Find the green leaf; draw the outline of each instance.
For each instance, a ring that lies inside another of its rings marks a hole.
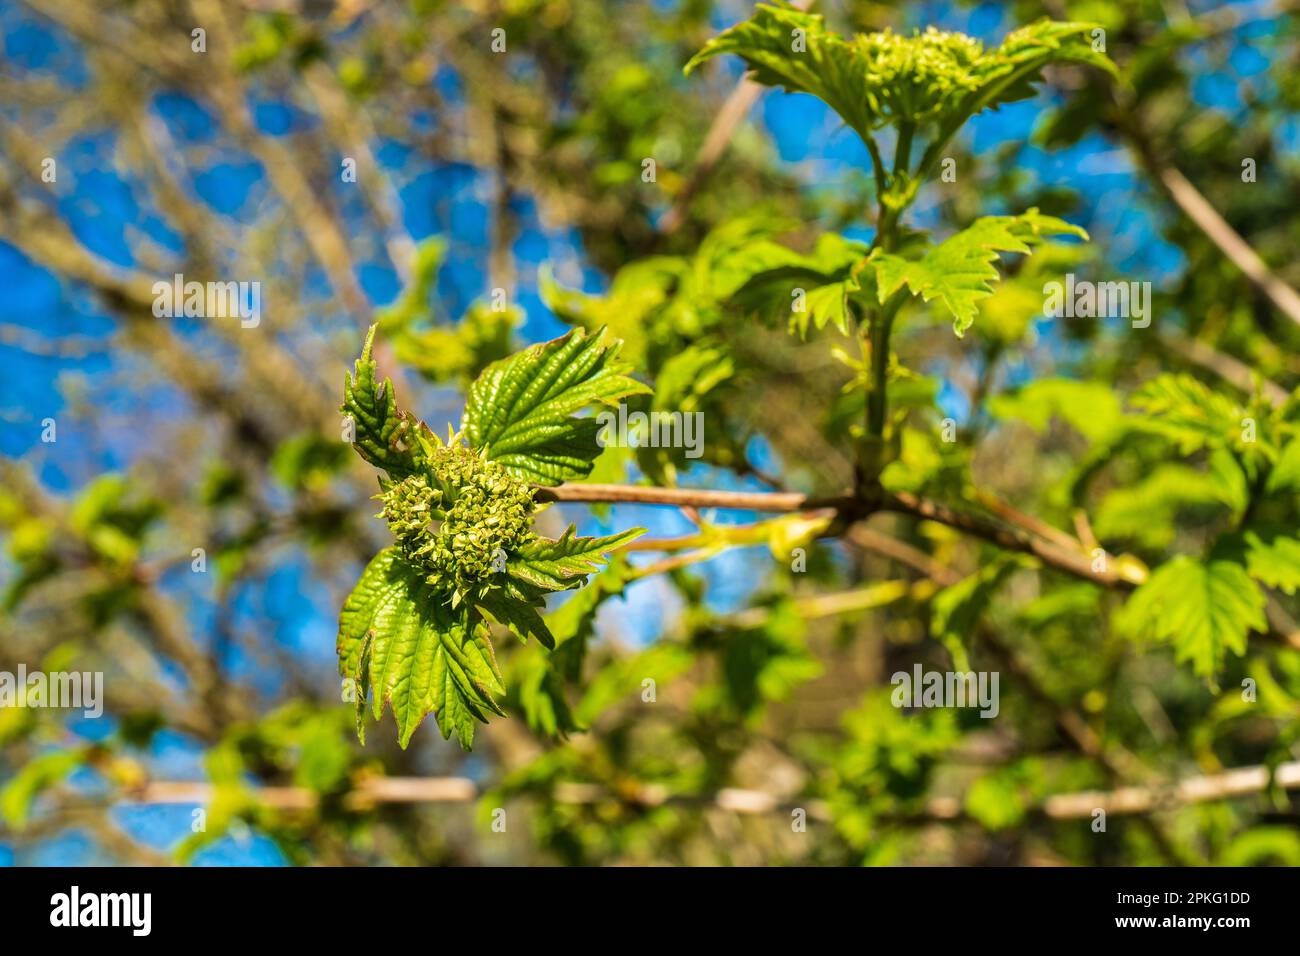
[[[735,371],[734,359],[721,348],[699,345],[690,345],[666,359],[656,376],[652,407],[656,409],[678,411],[686,413],[698,410],[705,396],[732,377]]]
[[[397,336],[409,326],[427,317],[430,312],[430,299],[436,285],[437,275],[446,257],[447,243],[441,236],[431,236],[419,242],[409,264],[409,280],[399,295],[391,304],[376,311],[377,324],[383,325],[386,333]]]
[[[518,704],[530,729],[536,734],[552,739],[564,739],[571,733],[585,729],[574,717],[564,691],[563,681],[552,662],[537,652],[520,655],[512,673],[512,682],[517,688]]]
[[[592,418],[577,418],[577,413],[595,404],[615,405],[619,399],[651,390],[626,375],[630,367],[617,361],[620,344],[604,345],[601,331],[589,335],[582,329],[575,329],[561,338],[535,345],[487,367],[470,389],[462,427],[471,446],[482,451],[523,479],[546,485],[587,477],[602,449],[596,439],[601,426]]]
[[[740,56],[753,72],[753,80],[768,86],[781,86],[788,92],[812,93],[835,110],[849,127],[864,135],[877,125],[879,102],[875,94],[880,82],[871,76],[869,63],[854,46],[839,35],[825,29],[822,16],[799,12],[784,5],[759,4],[752,17],[711,39],[684,67],[687,76],[706,61],[716,56],[730,53]],[[807,52],[794,52],[797,39],[803,40]]]
[[[947,648],[953,659],[954,668],[959,671],[970,670],[966,649],[966,645],[995,593],[1012,572],[1027,565],[1023,559],[1002,558],[957,583],[938,592],[931,601],[931,631]]]
[[[488,713],[505,714],[492,695],[505,693],[490,641],[482,631],[476,614],[466,605],[455,611],[423,582],[419,574],[405,563],[398,548],[392,547],[380,552],[367,567],[341,611],[337,650],[341,675],[357,680],[358,733],[364,742],[362,723],[367,693],[372,697],[372,715],[378,721],[386,704],[391,706],[399,731],[399,744],[405,749],[418,725],[432,712],[445,739],[455,732],[465,749],[471,748],[475,721],[486,722]]]
[[[41,794],[63,781],[75,770],[86,762],[88,752],[83,748],[63,750],[43,754],[27,761],[0,791],[0,818],[12,828],[21,829],[26,825],[32,807]]]
[[[1138,632],[1173,644],[1178,661],[1190,661],[1197,675],[1212,679],[1222,667],[1227,653],[1244,654],[1249,630],[1265,630],[1264,596],[1241,565],[1233,561],[1218,559],[1204,561],[1188,556],[1178,556],[1160,566],[1130,598],[1124,613],[1126,620],[1135,624]]]
[[[394,352],[399,361],[419,372],[424,378],[437,383],[469,383],[489,365],[511,354],[514,329],[525,320],[522,308],[514,307],[498,311],[479,301],[470,305],[457,323],[451,325],[426,323],[398,330],[393,335]]]
[[[1000,772],[996,771],[985,775],[973,782],[965,794],[963,806],[969,816],[988,830],[998,832],[1018,825],[1024,817],[1026,810],[1022,784],[1017,778],[1013,769]]]
[[[697,251],[690,261],[689,290],[690,297],[716,303],[731,299],[759,278],[818,270],[820,265],[815,257],[806,256],[775,241],[773,235],[784,227],[788,228],[794,224],[771,220],[769,216],[749,215],[728,220],[713,228],[701,241]]]
[[[583,726],[592,726],[603,711],[621,701],[643,699],[647,680],[654,681],[658,695],[670,680],[686,671],[695,663],[696,655],[692,650],[679,644],[660,643],[630,657],[614,660],[597,672],[574,711],[574,719]]]
[[[760,717],[767,702],[786,701],[797,687],[822,675],[824,667],[807,648],[797,633],[803,622],[795,608],[788,603],[775,607],[763,628],[726,634],[721,653],[721,676],[727,702],[741,716],[754,720]]]
[[[530,636],[548,649],[555,648],[555,639],[537,609],[545,605],[539,596],[523,595],[517,591],[513,596],[495,588],[483,596],[474,599],[475,605],[526,643]]]
[[[1300,438],[1292,438],[1282,449],[1268,476],[1266,488],[1269,493],[1300,493]]]
[[[422,425],[397,408],[393,386],[389,379],[376,383],[376,364],[373,358],[373,344],[378,324],[369,329],[360,358],[355,362],[354,374],[345,376],[344,400],[339,410],[351,418],[355,429],[353,446],[363,459],[384,470],[394,479],[405,478],[418,470],[418,443],[415,432]]]
[[[1245,537],[1247,570],[1250,575],[1268,587],[1281,590],[1290,595],[1300,589],[1300,539],[1278,535],[1267,539],[1254,532],[1246,532]]]
[[[834,325],[841,333],[848,334],[850,315],[848,300],[849,294],[857,289],[857,284],[852,278],[812,288],[806,292],[806,311],[794,313],[791,319],[791,329],[798,332],[801,336],[806,336],[810,320],[817,329],[823,328],[828,324]]]
[[[1216,863],[1226,867],[1273,866],[1300,867],[1300,833],[1288,825],[1254,827],[1235,835]]]
[[[1239,446],[1244,412],[1233,400],[1214,391],[1194,377],[1184,374],[1163,374],[1141,386],[1131,399],[1131,404],[1145,414],[1133,422],[1134,426],[1169,438],[1177,443],[1181,453],[1186,455],[1203,447]]]
[[[539,269],[538,291],[543,302],[566,323],[592,331],[607,327],[614,336],[627,340],[623,357],[639,363],[643,358],[644,333],[654,314],[667,305],[682,288],[691,286],[689,263],[679,257],[653,256],[623,265],[615,275],[606,294],[597,296],[562,287],[548,268]]]
[[[1104,444],[1113,438],[1122,422],[1123,414],[1121,403],[1113,388],[1108,383],[1063,379],[1042,379],[1027,384],[1014,393],[994,395],[989,401],[988,407],[991,414],[1000,419],[1018,419],[1026,422],[1041,433],[1054,418],[1063,420],[1094,444]]]
[[[552,658],[554,665],[567,680],[575,683],[581,679],[588,643],[594,634],[596,617],[605,601],[612,597],[621,597],[629,584],[636,579],[636,573],[623,556],[615,554],[607,567],[592,578],[590,585],[574,593],[549,616],[548,625],[555,637],[556,650]]]
[[[589,575],[606,563],[605,555],[619,548],[645,533],[645,529],[636,528],[617,534],[599,538],[575,537],[575,528],[571,525],[559,539],[553,540],[539,537],[523,545],[506,563],[506,572],[516,583],[538,591],[557,591],[580,587]]]
[[[926,303],[937,298],[954,318],[954,330],[960,337],[974,321],[978,301],[990,295],[999,274],[992,264],[1001,252],[1029,253],[1033,245],[1041,243],[1049,236],[1069,234],[1088,239],[1085,231],[1058,218],[1040,214],[1035,207],[1018,216],[991,216],[978,219],[965,229],[941,243],[930,247],[918,260],[876,250],[870,260],[875,270],[878,300],[882,304],[905,285],[912,295],[920,295]]]
[[[1094,532],[1101,540],[1120,539],[1137,541],[1148,548],[1165,548],[1173,541],[1176,534],[1175,518],[1182,511],[1196,509],[1212,512],[1217,504],[1223,503],[1224,494],[1213,476],[1181,463],[1162,463],[1149,470],[1139,481],[1116,487],[1104,496],[1092,519]]]

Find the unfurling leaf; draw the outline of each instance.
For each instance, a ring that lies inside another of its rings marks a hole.
[[[515,557],[506,564],[506,572],[516,582],[545,591],[560,591],[580,586],[587,576],[606,562],[606,555],[645,533],[645,529],[636,528],[614,535],[597,538],[575,536],[575,530],[571,525],[558,540],[536,538],[520,549]]]
[[[614,405],[620,398],[650,392],[649,388],[626,375],[630,367],[617,361],[619,344],[605,345],[602,332],[590,334],[579,328],[558,339],[535,345],[487,367],[470,389],[462,427],[469,444],[523,479],[546,485],[587,477],[602,449],[596,440],[600,427],[594,418],[578,418],[577,413],[597,404]]]
[[[378,325],[369,328],[361,356],[356,360],[354,374],[345,376],[344,400],[340,410],[353,420],[355,431],[353,445],[362,458],[398,479],[416,473],[419,444],[414,433],[421,426],[397,407],[391,380],[376,381],[376,364],[373,358],[373,344]]]
[[[883,304],[904,285],[912,295],[920,295],[926,303],[937,298],[953,317],[955,331],[960,337],[974,321],[978,301],[990,295],[999,274],[992,264],[1002,252],[1028,253],[1050,236],[1071,234],[1087,240],[1086,231],[1057,218],[1040,214],[1035,207],[1017,216],[993,216],[980,218],[959,233],[932,247],[916,260],[876,250],[871,260],[875,270],[878,300]]]

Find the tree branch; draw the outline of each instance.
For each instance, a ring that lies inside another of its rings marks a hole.
[[[1268,766],[1248,766],[1213,775],[1193,776],[1166,785],[1132,786],[1105,791],[1085,791],[1049,796],[1033,809],[1051,819],[1089,819],[1098,808],[1115,815],[1137,815],[1170,807],[1237,798],[1265,791],[1271,783],[1284,790],[1300,789],[1300,761],[1279,765],[1271,776]],[[563,804],[589,804],[611,799],[642,806],[661,806],[669,804],[704,805],[740,814],[753,815],[803,808],[813,820],[831,821],[831,810],[820,800],[782,797],[761,790],[725,788],[708,795],[672,794],[659,785],[630,786],[616,794],[598,785],[572,782],[557,785],[553,799]],[[385,804],[426,804],[474,802],[481,794],[478,783],[466,777],[375,777],[362,780],[345,798],[350,809],[359,810]],[[127,795],[132,803],[159,805],[204,805],[212,800],[217,790],[210,783],[156,780]],[[318,795],[305,787],[254,787],[252,796],[265,807],[282,810],[309,810],[318,804]],[[927,802],[922,817],[943,821],[963,818],[962,801],[952,797],[935,797]]]
[[[941,523],[987,541],[1005,549],[1033,555],[1048,566],[1108,588],[1131,589],[1143,583],[1147,574],[1140,566],[1106,557],[1102,570],[1095,570],[1093,558],[1081,548],[1077,552],[1064,546],[1061,540],[1047,540],[1030,528],[1018,528],[975,514],[956,510],[946,505],[906,492],[883,492],[879,503],[854,495],[817,497],[791,492],[741,492],[608,484],[573,484],[535,489],[535,500],[546,502],[633,503],[702,508],[720,508],[772,513],[785,513],[832,509],[851,523],[878,511],[891,511]],[[1055,539],[1067,538],[1064,532],[1056,531]]]
[[[830,508],[851,511],[861,506],[861,501],[849,495],[822,498],[791,492],[743,492],[609,484],[569,484],[556,487],[539,487],[533,496],[540,502],[634,503],[703,508],[718,508],[764,512],[798,512]]]
[[[1074,552],[1031,533],[1023,532],[974,514],[957,511],[945,505],[906,492],[886,493],[882,509],[907,514],[944,524],[988,541],[1004,549],[1033,555],[1049,566],[1108,588],[1130,589],[1143,583],[1146,574],[1138,567],[1106,558],[1103,570],[1095,570],[1092,558],[1081,551]]]
[[[1115,97],[1115,105],[1119,128],[1145,166],[1169,198],[1284,316],[1300,326],[1300,293],[1274,274],[1262,259],[1188,179],[1174,166],[1160,157],[1142,122],[1131,105],[1122,103]]]

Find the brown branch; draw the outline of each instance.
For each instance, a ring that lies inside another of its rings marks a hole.
[[[210,59],[213,68],[205,72],[203,85],[194,92],[204,94],[220,115],[224,125],[240,145],[260,162],[270,183],[280,197],[345,310],[364,328],[370,321],[371,306],[357,279],[355,264],[344,227],[304,170],[302,158],[276,139],[259,134],[246,102],[244,89],[228,65],[230,54],[224,43],[239,32],[236,24],[231,22],[221,4],[212,0],[194,0],[195,14],[211,25],[213,50]]]
[[[715,508],[784,513],[834,509],[850,523],[877,511],[893,511],[941,523],[985,540],[1007,550],[1033,555],[1049,566],[1108,588],[1130,589],[1146,580],[1141,568],[1107,558],[1104,571],[1094,570],[1092,558],[1081,549],[1073,550],[1061,543],[1069,537],[1057,529],[1050,542],[1035,532],[1041,521],[1022,516],[1031,526],[1022,529],[905,492],[882,492],[878,506],[858,496],[846,495],[820,498],[793,492],[739,492],[607,484],[572,484],[550,488],[540,487],[534,492],[538,502],[639,503],[680,507]]]
[[[1279,765],[1272,774],[1266,766],[1248,766],[1213,775],[1194,776],[1163,785],[1121,787],[1112,790],[1075,792],[1049,796],[1034,809],[1050,819],[1087,819],[1098,809],[1117,815],[1143,814],[1170,807],[1244,797],[1265,791],[1271,783],[1284,790],[1300,789],[1300,761]],[[821,800],[780,797],[762,790],[725,788],[708,795],[672,794],[659,785],[632,786],[614,793],[598,785],[572,782],[557,784],[553,799],[563,804],[589,804],[611,799],[642,806],[680,804],[708,806],[740,814],[753,815],[804,808],[812,819],[831,821],[830,809]],[[363,779],[345,798],[350,808],[360,810],[383,804],[430,804],[471,802],[483,795],[476,782],[466,777],[378,777]],[[129,801],[140,804],[201,805],[211,802],[217,788],[202,782],[162,781],[148,783],[128,795]],[[309,810],[317,805],[319,796],[307,788],[291,787],[254,788],[251,795],[265,807],[282,810]],[[963,817],[962,802],[949,796],[927,800],[923,816],[937,820],[953,820]]]
[[[1146,577],[1140,570],[1127,564],[1108,559],[1102,571],[1094,570],[1092,559],[1081,551],[1075,552],[1030,533],[1024,532],[977,515],[958,511],[946,505],[905,492],[886,493],[883,509],[907,514],[944,524],[988,541],[1004,549],[1033,555],[1049,566],[1108,588],[1129,589],[1141,584]]]
[[[847,495],[828,498],[819,498],[794,492],[742,492],[609,484],[569,484],[556,487],[539,487],[534,494],[537,501],[546,502],[634,503],[703,508],[719,508],[774,513],[809,511],[827,508],[851,511],[860,506],[859,500]]]
[[[1072,536],[1037,517],[1023,512],[989,492],[978,489],[975,493],[976,500],[999,518],[1010,524],[1024,529],[1032,534],[1054,543],[1067,550],[1081,550],[1080,542]]]
[[[1052,796],[1045,801],[1043,809],[1047,815],[1059,818],[1086,817],[1099,807],[1109,814],[1135,814],[1148,813],[1165,807],[1215,801],[1262,792],[1270,786],[1270,772],[1267,766],[1250,766],[1212,775],[1190,777],[1165,786],[1125,787],[1109,791],[1093,791]],[[1300,761],[1279,765],[1271,776],[1275,785],[1283,790],[1300,789]]]
[[[1117,95],[1114,99],[1117,125],[1142,162],[1169,198],[1278,310],[1293,322],[1300,326],[1300,294],[1273,273],[1251,246],[1240,236],[1215,208],[1177,168],[1160,156],[1133,104],[1122,103]]]
[[[960,582],[963,578],[958,572],[934,560],[929,554],[898,539],[870,528],[862,523],[850,529],[847,535],[849,542],[865,549],[894,560],[933,580],[941,587],[949,587]]]

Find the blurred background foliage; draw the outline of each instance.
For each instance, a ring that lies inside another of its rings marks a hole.
[[[1094,820],[1053,812],[1052,795],[1140,786],[1300,758],[1300,666],[1296,568],[1274,575],[1267,628],[1205,680],[1166,641],[1136,638],[1124,626],[1125,597],[930,522],[881,514],[832,541],[806,520],[623,505],[554,507],[542,521],[595,533],[638,523],[674,547],[626,555],[551,612],[556,654],[499,641],[512,716],[483,728],[471,755],[425,728],[406,752],[384,731],[357,745],[334,666],[335,614],[360,567],[385,542],[372,473],[341,441],[340,382],[369,322],[382,323],[380,366],[437,432],[459,419],[464,387],[488,361],[576,326],[609,326],[654,392],[635,407],[705,412],[704,458],[669,449],[608,450],[591,480],[837,494],[854,478],[848,439],[863,410],[832,326],[788,334],[789,294],[755,282],[775,244],[824,261],[872,234],[873,183],[865,149],[822,104],[805,95],[737,95],[740,65],[720,60],[686,80],[681,67],[713,34],[751,13],[739,1],[3,0],[0,4],[0,360],[0,669],[103,671],[105,716],[0,708],[0,863],[1027,864],[1300,863],[1296,796],[1273,784],[1240,796]],[[1300,286],[1300,23],[1290,2],[847,2],[817,5],[841,32],[940,26],[991,42],[1041,16],[1100,22],[1125,85],[1077,68],[1054,69],[1037,97],[978,117],[952,146],[956,181],[925,184],[910,223],[945,235],[979,215],[1037,208],[1087,228],[1091,244],[1059,243],[1010,268],[964,340],[936,313],[916,307],[894,336],[901,369],[892,394],[907,423],[885,483],[1040,525],[1155,567],[1253,521],[1294,534],[1300,457],[1270,498],[1254,495],[1218,451],[1133,425],[1132,394],[1166,371],[1203,383],[1192,406],[1293,423],[1300,328],[1268,288]],[[1068,272],[1154,283],[1154,323],[1043,318],[1042,284]],[[892,707],[888,675],[915,665],[1000,671],[1001,714]],[[151,283],[174,275],[262,282],[262,322],[154,318]],[[1194,193],[1256,253],[1267,275],[1245,276],[1218,233],[1187,213]],[[392,789],[412,777],[426,782],[418,800]]]

